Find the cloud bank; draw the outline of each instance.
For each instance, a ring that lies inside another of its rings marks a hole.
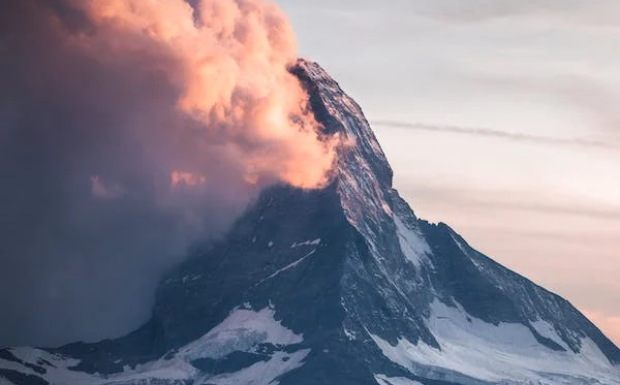
[[[8,0],[0,14],[0,136],[1,211],[0,276],[0,345],[56,345],[76,340],[92,341],[126,333],[149,317],[153,292],[161,273],[179,261],[191,242],[220,235],[261,189],[275,183],[287,183],[300,188],[313,188],[325,185],[334,157],[334,139],[322,137],[318,126],[307,106],[307,95],[286,68],[298,57],[294,35],[288,20],[273,4],[260,0],[132,0]]]

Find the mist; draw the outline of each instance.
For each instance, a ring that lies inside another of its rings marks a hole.
[[[0,229],[0,310],[0,346],[32,345],[53,346],[75,341],[94,341],[126,334],[148,319],[154,301],[153,293],[161,274],[183,259],[190,244],[219,237],[264,187],[277,183],[287,183],[304,189],[325,186],[334,160],[334,138],[324,138],[307,105],[307,95],[286,68],[298,57],[295,39],[290,23],[275,5],[261,0],[207,0],[187,2],[180,0],[5,0],[0,17]]]

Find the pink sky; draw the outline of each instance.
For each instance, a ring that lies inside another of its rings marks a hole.
[[[291,16],[302,53],[321,63],[362,106],[368,119],[486,129],[502,132],[561,139],[580,138],[620,147],[620,71],[620,28],[617,23],[620,3],[615,0],[561,2],[544,0],[535,3],[504,0],[491,4],[485,0],[459,1],[396,0],[389,3],[365,0],[299,2],[292,0],[276,1]],[[449,223],[480,251],[571,301],[586,314],[611,338],[620,345],[620,150],[510,140],[505,138],[373,126],[395,171],[395,184],[419,216],[429,220]]]

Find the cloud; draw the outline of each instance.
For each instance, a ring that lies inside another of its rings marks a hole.
[[[307,105],[307,95],[287,68],[297,57],[295,39],[288,20],[273,4],[260,0],[196,0],[190,4],[182,0],[8,0],[0,16],[0,164],[3,185],[0,194],[1,269],[0,274],[0,345],[30,344],[54,345],[80,339],[95,340],[128,332],[149,317],[154,289],[161,274],[180,260],[191,241],[219,236],[263,187],[276,183],[287,183],[306,189],[326,184],[334,157],[334,139],[324,138]]]
[[[476,136],[500,139],[518,142],[546,145],[568,146],[592,149],[615,150],[620,150],[620,143],[592,140],[580,138],[565,138],[533,135],[529,134],[503,131],[485,128],[478,128],[427,124],[385,120],[373,120],[369,123],[376,126],[436,132]]]

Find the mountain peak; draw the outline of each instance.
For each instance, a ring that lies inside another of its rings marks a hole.
[[[372,171],[372,175],[388,188],[392,186],[393,171],[360,106],[344,92],[338,83],[317,63],[303,59],[299,59],[290,71],[298,77],[308,92],[311,107],[317,120],[323,125],[327,134],[339,133],[342,137],[342,146],[340,150],[340,158],[339,167],[341,171],[345,171],[353,162],[363,160]],[[353,154],[359,155],[357,159],[353,159]]]
[[[328,135],[338,132],[343,138],[332,184],[323,189],[306,190],[280,185],[266,190],[235,224],[228,235],[218,243],[197,250],[160,281],[153,317],[147,324],[127,337],[95,344],[75,344],[57,349],[20,348],[0,351],[0,378],[15,384],[112,384],[315,385],[460,385],[523,384],[620,385],[620,350],[565,300],[480,254],[447,225],[436,225],[417,218],[392,185],[392,170],[359,106],[316,63],[301,60],[290,70],[303,82],[309,95],[311,108]]]

